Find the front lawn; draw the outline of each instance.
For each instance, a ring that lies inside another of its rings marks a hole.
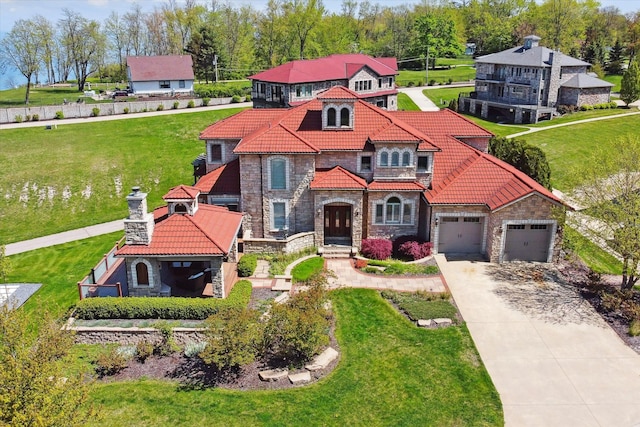
[[[420,111],[420,109],[408,95],[404,93],[397,93],[398,111]]]
[[[292,270],[292,278],[295,283],[302,282],[306,281],[316,274],[320,272],[324,267],[324,263],[325,259],[321,257],[317,256],[306,260],[296,265]]]
[[[453,82],[468,82],[475,79],[476,70],[473,67],[467,66],[455,67],[449,69],[442,67],[435,70],[429,70],[428,75],[428,81],[425,70],[400,70],[395,82],[400,86],[412,86],[412,84],[417,86],[426,85],[432,80],[435,80],[436,84],[445,85],[451,78]]]
[[[191,163],[197,155],[205,151],[204,143],[198,139],[199,133],[212,123],[240,111],[240,109],[221,110],[80,124],[59,124],[56,130],[46,130],[42,127],[0,130],[0,169],[8,173],[0,173],[0,245],[123,218],[127,215],[126,195],[134,185],[140,185],[143,191],[149,193],[148,202],[150,210],[163,204],[161,197],[173,186],[193,183],[193,168]]]
[[[262,425],[375,425],[482,426],[503,425],[503,416],[499,397],[481,361],[465,326],[433,330],[418,329],[396,311],[373,290],[346,289],[332,293],[337,321],[337,336],[342,354],[339,366],[327,378],[307,387],[278,391],[243,392],[218,389],[187,390],[172,382],[145,380],[96,384],[92,393],[92,403],[100,405],[105,413],[104,419],[94,425],[107,426],[135,425],[140,426],[169,426],[218,425],[231,426]]]
[[[397,260],[367,260],[366,263],[363,267],[359,267],[359,261],[356,261],[356,267],[360,268],[364,272],[372,274],[395,275],[427,275],[438,274],[439,272],[437,265],[431,265],[407,263]]]
[[[565,227],[564,234],[565,241],[569,240],[574,251],[584,263],[596,273],[605,274],[611,274],[620,275],[622,272],[622,263],[613,256],[597,245],[570,227]]]
[[[398,292],[385,290],[381,292],[382,296],[391,301],[413,321],[424,319],[449,318],[457,324],[457,310],[449,300],[450,296],[448,293],[436,294],[421,292],[415,292],[411,293],[403,292]]]

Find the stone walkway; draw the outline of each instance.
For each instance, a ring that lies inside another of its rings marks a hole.
[[[413,291],[444,292],[448,290],[441,276],[417,277],[396,277],[382,276],[378,277],[362,273],[356,271],[352,265],[351,260],[347,259],[327,259],[327,268],[335,273],[336,277],[329,279],[329,284],[331,288],[348,287],[378,289],[388,289],[398,291]]]
[[[271,287],[273,284],[273,279],[269,277],[269,261],[259,259],[257,262],[257,267],[252,276],[248,277],[252,284],[252,287]]]

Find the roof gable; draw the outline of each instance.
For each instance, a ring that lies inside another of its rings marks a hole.
[[[126,59],[130,74],[131,81],[181,80],[194,80],[194,76],[192,59],[190,55],[172,55],[168,56],[128,56]]]
[[[367,188],[367,184],[364,179],[346,170],[340,166],[336,166],[330,170],[324,169],[320,169],[316,170],[314,178],[310,185],[310,189],[359,190],[363,190]]]
[[[398,75],[396,58],[375,58],[362,54],[337,54],[321,58],[308,60],[295,60],[262,72],[249,77],[249,79],[276,83],[294,84],[299,83],[310,83],[319,81],[340,80],[348,79],[365,66],[369,67],[373,72],[380,76],[391,76]]]
[[[240,184],[239,163],[239,159],[236,159],[223,165],[201,177],[194,186],[203,193],[208,194],[240,194]]]
[[[171,188],[169,192],[163,196],[163,200],[187,199],[191,200],[197,198],[200,192],[198,188],[190,186],[183,185],[179,185],[179,186]]]

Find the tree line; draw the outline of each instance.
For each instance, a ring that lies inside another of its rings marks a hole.
[[[30,84],[39,79],[50,83],[68,80],[73,74],[81,91],[89,75],[113,81],[126,81],[126,56],[191,54],[193,58],[196,78],[204,80],[243,78],[253,73],[296,59],[314,58],[336,53],[362,52],[374,56],[393,56],[408,66],[423,67],[428,57],[432,67],[438,57],[454,57],[464,52],[465,43],[475,43],[475,55],[493,53],[519,44],[525,35],[536,34],[542,37],[542,44],[587,61],[612,73],[621,73],[624,62],[634,57],[640,48],[640,11],[624,15],[615,7],[602,8],[596,0],[548,0],[538,3],[534,0],[430,0],[417,4],[386,6],[366,0],[343,0],[339,12],[329,12],[320,0],[269,0],[264,10],[217,0],[188,0],[180,4],[175,0],[168,0],[146,14],[135,2],[126,13],[113,12],[102,22],[87,19],[77,12],[65,8],[62,19],[55,23],[40,15],[16,22],[11,30],[0,42],[0,61],[4,66],[18,69],[27,80],[26,102]]]

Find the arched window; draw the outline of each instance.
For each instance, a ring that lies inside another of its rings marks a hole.
[[[401,213],[401,205],[400,201],[398,197],[392,197],[387,200],[386,207],[386,223],[400,223]]]
[[[380,166],[388,166],[388,153],[383,151],[380,156]]]
[[[149,277],[147,265],[143,262],[138,262],[136,265],[136,269],[137,285],[141,285],[148,286],[149,284]]]
[[[402,166],[409,166],[410,164],[410,154],[408,151],[404,151],[402,157]]]
[[[187,211],[187,207],[183,204],[179,203],[181,204],[176,204],[174,208],[174,213],[186,213]]]
[[[327,126],[336,126],[336,112],[335,108],[332,107],[327,110]]]
[[[391,161],[391,166],[399,166],[399,154],[397,151],[393,151],[395,152],[392,152]]]
[[[348,108],[342,108],[340,114],[340,125],[343,126],[349,126],[350,112]]]

